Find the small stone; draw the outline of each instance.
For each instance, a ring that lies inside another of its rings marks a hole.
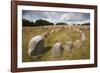
[[[67,51],[68,52],[72,50],[73,46],[73,42],[69,41],[65,43],[64,47],[64,51]]]
[[[80,40],[76,40],[74,43],[74,48],[81,48],[82,44],[82,41]]]
[[[62,47],[61,43],[58,42],[54,44],[52,50],[52,54],[54,57],[58,57],[61,56],[62,52]]]

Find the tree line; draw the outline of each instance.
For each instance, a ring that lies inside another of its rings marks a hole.
[[[22,19],[22,25],[25,26],[44,26],[49,25],[53,25],[55,24],[46,20],[40,19],[39,19],[34,22],[24,19]],[[61,23],[63,22],[59,23],[56,23],[56,25],[69,25],[66,23]],[[84,25],[90,25],[90,23],[83,23],[85,24],[81,24]]]
[[[54,25],[54,24],[48,21],[40,19],[35,21],[36,22],[32,22],[28,20],[23,19],[22,22],[23,26],[41,26],[50,25]]]

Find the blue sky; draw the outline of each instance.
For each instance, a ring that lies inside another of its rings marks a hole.
[[[47,20],[54,23],[62,22],[70,24],[75,24],[88,23],[90,22],[90,14],[89,13],[85,13],[71,12],[62,12],[56,11],[58,12],[54,11],[42,11],[28,10],[22,10],[22,17],[23,19],[27,19],[27,20],[35,22],[36,20],[40,19]]]

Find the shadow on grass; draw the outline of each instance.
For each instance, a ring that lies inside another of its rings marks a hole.
[[[51,48],[51,46],[47,46],[46,48],[45,46],[43,53],[41,54],[44,54],[50,50]]]
[[[46,48],[45,46],[43,52],[39,55],[38,56],[34,56],[34,58],[31,57],[30,60],[35,62],[36,61],[41,61],[41,57],[45,55],[44,54],[48,52],[49,50],[50,52],[51,46],[47,46]]]

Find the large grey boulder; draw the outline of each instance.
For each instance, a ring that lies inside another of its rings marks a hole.
[[[29,56],[33,57],[33,58],[37,56],[40,56],[42,54],[44,47],[44,38],[40,35],[38,35],[34,37],[29,41],[28,52]]]
[[[52,54],[54,57],[58,57],[61,56],[63,48],[62,50],[62,46],[61,43],[58,42],[54,44],[52,48]]]

